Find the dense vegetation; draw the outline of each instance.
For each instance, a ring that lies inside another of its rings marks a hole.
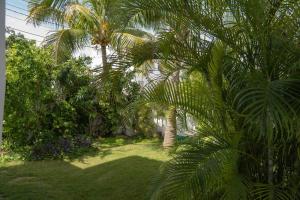
[[[16,151],[21,152],[26,157],[33,159],[41,159],[47,157],[61,157],[65,154],[72,152],[79,148],[90,147],[93,139],[99,136],[111,136],[121,129],[121,134],[123,126],[121,114],[117,111],[117,106],[121,107],[133,99],[139,89],[138,85],[130,81],[131,74],[120,74],[120,78],[117,85],[119,88],[112,84],[106,86],[114,89],[115,93],[119,92],[120,100],[110,103],[106,98],[102,98],[101,91],[94,82],[95,78],[90,68],[90,58],[73,58],[61,64],[54,64],[55,62],[51,55],[51,48],[43,48],[37,47],[33,41],[28,41],[21,35],[13,34],[7,38],[7,87],[5,111],[4,140],[7,148]],[[126,94],[121,94],[122,90],[127,90]]]
[[[104,122],[96,125],[104,124],[109,133],[122,122],[123,127],[142,131],[152,128],[154,110],[165,112],[168,123],[165,135],[164,147],[173,147],[177,127],[185,125],[179,123],[179,118],[183,123],[189,115],[197,124],[196,134],[177,149],[173,158],[165,164],[155,184],[156,187],[152,194],[152,199],[270,199],[291,200],[300,198],[300,138],[299,134],[300,90],[300,22],[300,2],[296,0],[186,0],[88,0],[84,1],[62,0],[31,0],[29,6],[31,10],[29,20],[37,25],[51,21],[57,24],[58,30],[46,38],[46,49],[41,49],[26,41],[24,45],[18,45],[17,39],[8,42],[8,56],[13,56],[8,64],[8,92],[8,99],[6,121],[7,133],[10,143],[18,146],[51,142],[56,134],[64,139],[70,134],[73,142],[75,135],[93,135],[93,131],[89,130],[91,118],[95,119],[99,113]],[[95,73],[89,73],[87,59],[75,59],[70,55],[90,43],[101,48],[103,65]],[[132,83],[133,73],[149,77],[148,83],[142,90]],[[159,77],[153,80],[150,75],[153,70],[159,71]],[[37,89],[29,92],[22,98],[23,92],[33,88]],[[111,56],[106,53],[107,48],[114,52]],[[15,108],[15,104],[21,107],[18,113]],[[55,60],[48,59],[51,52]],[[147,129],[138,129],[148,124]],[[102,128],[98,134],[105,134]]]

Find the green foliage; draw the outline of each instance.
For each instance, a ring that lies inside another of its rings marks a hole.
[[[51,56],[52,48],[39,48],[32,42],[25,39],[20,35],[13,34],[7,38],[7,91],[6,98],[4,136],[7,142],[6,149],[13,149],[22,151],[26,155],[31,152],[36,160],[45,157],[60,157],[67,153],[69,153],[82,145],[84,147],[90,145],[89,137],[108,136],[118,133],[124,133],[127,126],[121,111],[127,104],[135,99],[140,89],[138,84],[132,81],[134,73],[123,70],[114,69],[99,85],[98,78],[89,67],[91,60],[88,58],[71,59],[63,63],[55,64],[54,60]]]
[[[53,69],[50,59],[45,59],[50,57],[49,51],[36,48],[33,42],[29,42],[24,39],[21,39],[17,36],[12,36],[8,38],[7,55],[7,87],[5,107],[5,132],[4,136],[11,139],[12,144],[18,146],[18,145],[22,146],[26,144],[31,144],[40,133],[42,129],[43,117],[48,109],[45,105],[45,102],[51,101],[55,98],[53,93],[50,91],[52,78],[51,76]],[[24,130],[26,130],[26,134],[22,134]]]
[[[92,76],[88,69],[89,59],[82,58],[69,60],[63,64],[55,65],[51,56],[51,49],[44,49],[36,47],[34,43],[26,40],[22,36],[13,34],[7,38],[7,49],[6,53],[7,61],[7,87],[5,109],[4,140],[9,143],[5,146],[9,149],[21,150],[25,154],[31,151],[34,154],[46,154],[55,157],[60,155],[61,151],[70,151],[70,148],[77,147],[79,135],[86,135],[87,138],[90,132],[89,127],[91,123],[92,116],[101,108],[95,96],[97,89],[91,85]],[[46,147],[47,146],[57,146],[52,148],[56,155]],[[86,141],[88,146],[88,139],[81,138],[82,142]],[[45,151],[45,153],[40,152]]]
[[[151,102],[167,105],[174,105],[184,112],[189,113],[198,119],[198,135],[195,142],[177,155],[165,166],[153,197],[155,199],[293,199],[299,199],[299,167],[299,123],[300,93],[299,60],[300,56],[299,41],[299,1],[271,1],[263,0],[227,1],[193,0],[189,1],[173,0],[136,1],[131,0],[124,3],[124,8],[131,16],[130,23],[138,23],[142,26],[151,26],[160,31],[156,41],[137,44],[129,48],[128,59],[135,64],[140,65],[150,60],[155,60],[168,66],[170,71],[182,71],[187,77],[177,84],[169,81],[155,83],[146,88],[143,98],[143,102]],[[161,28],[167,26],[167,30]]]
[[[98,88],[99,92],[100,105],[104,108],[108,118],[107,124],[110,124],[110,131],[105,135],[109,137],[113,133],[120,132],[125,133],[128,128],[130,129],[133,128],[131,123],[130,125],[127,120],[134,116],[127,116],[123,111],[126,106],[136,99],[140,90],[140,86],[135,82],[132,81],[134,76],[134,72],[129,72],[125,69],[121,67],[122,68],[116,68],[111,70],[109,74],[107,74],[101,78],[96,78],[96,84]],[[137,113],[132,113],[135,115]]]
[[[110,47],[117,48],[118,44],[119,38],[123,33],[129,36],[133,33],[141,33],[142,31],[133,27],[125,28],[125,25],[127,21],[126,15],[119,9],[121,5],[122,0],[87,0],[83,1],[63,0],[29,0],[28,6],[30,11],[29,14],[28,21],[36,25],[38,25],[51,22],[57,24],[58,30],[47,36],[45,40],[46,44],[54,47],[54,54],[55,60],[59,62],[67,60],[71,55],[79,49],[83,49],[86,45],[97,45],[101,48],[103,64],[103,72],[108,72],[110,67],[107,63],[106,47]]]
[[[138,107],[136,111],[135,117],[132,119],[134,124],[133,125],[134,128],[136,132],[140,135],[142,135],[149,138],[155,137],[157,132],[156,127],[154,123],[153,116],[153,112],[152,107],[148,106],[150,105],[145,104],[145,105]]]
[[[64,60],[89,42],[101,46],[104,73],[96,80],[89,74],[84,60],[71,60],[63,64],[53,66],[50,56],[50,50],[37,48],[31,43],[23,40],[14,39],[8,42],[8,100],[5,125],[6,137],[10,138],[13,145],[22,146],[50,142],[50,146],[57,146],[51,143],[55,137],[62,139],[86,132],[96,135],[110,135],[118,129],[132,128],[149,136],[153,127],[151,113],[150,103],[158,104],[163,107],[175,106],[184,116],[187,112],[198,121],[198,136],[181,148],[175,157],[165,165],[153,196],[154,199],[258,199],[276,199],[285,200],[300,199],[299,149],[300,83],[299,65],[300,61],[299,34],[300,3],[296,0],[230,0],[155,0],[99,1],[89,0],[81,2],[68,0],[31,0],[29,20],[37,24],[50,20],[60,25],[68,24],[67,29],[60,30],[47,37],[47,43],[52,45],[56,53],[55,60]],[[144,90],[141,99],[136,98],[140,90],[137,84],[130,83],[134,74],[125,70],[128,66],[154,68],[154,63],[158,63],[164,79],[149,83]],[[116,55],[111,57],[107,63],[106,47],[109,45],[117,50]],[[149,27],[158,32],[153,36],[135,27]],[[167,80],[176,73],[181,76],[177,82]],[[122,109],[130,104],[128,113]],[[89,85],[94,80],[98,88]]]

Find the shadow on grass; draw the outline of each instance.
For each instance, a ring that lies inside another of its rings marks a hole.
[[[84,163],[85,158],[88,157],[93,157],[98,156],[102,158],[104,158],[107,156],[112,154],[112,148],[124,146],[130,144],[136,144],[144,140],[145,139],[137,138],[117,137],[112,137],[108,138],[101,138],[97,141],[96,141],[92,147],[79,149],[74,152],[68,154],[63,157],[66,158],[72,161],[77,160]],[[154,146],[154,144],[150,144],[148,145]]]
[[[15,151],[10,150],[6,152],[2,152],[0,155],[0,164],[11,161],[22,160],[32,161],[35,160],[64,160],[66,159],[71,161],[78,160],[84,163],[85,158],[98,156],[102,158],[112,154],[112,150],[111,149],[115,147],[119,147],[132,144],[137,145],[142,145],[147,147],[153,150],[163,150],[160,139],[147,139],[140,137],[135,137],[117,136],[119,137],[102,138],[96,139],[91,147],[81,148],[75,149],[70,152],[65,153],[54,157],[51,155],[47,155],[40,158],[42,159],[37,159],[30,157],[30,149],[22,148],[14,150]]]
[[[134,137],[118,136],[118,137],[100,138],[99,142],[101,147],[116,147],[130,144],[134,144],[139,143],[146,140],[144,139],[146,138],[138,137]]]
[[[84,148],[78,149],[75,151],[68,154],[61,158],[63,159],[60,160],[67,159],[71,161],[78,159],[80,162],[81,160],[83,161],[85,157],[91,157],[98,156],[102,154],[105,155],[105,156],[110,154],[112,152],[108,149],[104,150],[105,149],[101,149],[98,147],[87,147],[89,148]]]
[[[162,148],[161,141],[158,139],[147,139],[136,137],[124,137],[126,136],[120,137],[121,136],[118,137],[100,138],[92,147],[84,149],[80,149],[73,153],[69,154],[64,157],[71,161],[72,161],[76,160],[80,162],[85,163],[85,159],[88,157],[95,157],[97,156],[101,158],[105,158],[105,157],[110,155],[114,152],[111,150],[117,151],[113,148],[129,145],[131,144],[136,145],[141,145],[146,147],[152,150],[159,150],[163,151],[164,149]]]
[[[21,165],[0,168],[0,193],[4,199],[16,199],[20,200],[25,199],[89,199],[114,200],[139,200],[148,199],[150,198],[146,195],[151,186],[151,179],[155,177],[162,162],[138,156],[132,156],[112,161],[84,169],[79,168],[67,162],[61,161],[44,161],[26,162]]]

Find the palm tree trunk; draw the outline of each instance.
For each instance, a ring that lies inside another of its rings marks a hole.
[[[168,148],[173,147],[175,142],[177,129],[176,128],[176,108],[174,107],[170,107],[167,114],[167,125],[164,136],[163,146],[164,148]]]
[[[177,128],[176,111],[176,107],[172,106],[173,107],[170,107],[167,113],[167,125],[164,136],[163,147],[165,148],[169,148],[174,146],[176,138],[177,132]],[[172,80],[175,82],[179,82],[179,70],[174,76]]]
[[[103,66],[103,73],[105,74],[109,73],[109,67],[107,61],[107,48],[106,50],[107,46],[105,45],[101,45],[102,62]]]

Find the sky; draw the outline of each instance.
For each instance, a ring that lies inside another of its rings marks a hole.
[[[36,40],[38,45],[40,45],[47,34],[51,33],[51,31],[55,31],[55,27],[48,24],[43,24],[42,26],[36,27],[35,27],[31,24],[26,23],[26,18],[28,14],[27,4],[27,0],[6,0],[6,27],[9,27],[17,33],[22,33],[26,38]],[[81,51],[76,53],[75,56],[81,56],[86,55],[92,57],[93,61],[92,65],[95,66],[101,64],[101,54],[93,48],[88,47],[90,48],[85,48]]]

